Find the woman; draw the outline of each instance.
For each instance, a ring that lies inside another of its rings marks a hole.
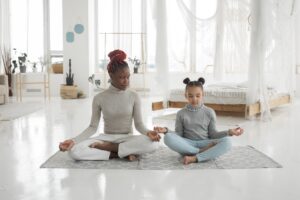
[[[133,160],[137,159],[137,156],[155,150],[158,146],[153,142],[161,140],[159,134],[154,131],[148,130],[144,125],[142,121],[140,99],[137,93],[129,89],[128,90],[130,73],[128,65],[126,61],[126,54],[120,50],[114,50],[108,54],[110,61],[107,67],[108,72],[111,80],[111,84],[109,88],[95,96],[93,100],[92,111],[92,116],[90,126],[83,133],[96,133],[102,112],[104,121],[104,134],[100,134],[99,136],[85,140],[77,144],[71,139],[60,143],[59,147],[61,151],[68,151],[71,157],[76,160],[106,160],[117,157]],[[132,135],[132,121],[134,119],[135,128],[143,135]]]

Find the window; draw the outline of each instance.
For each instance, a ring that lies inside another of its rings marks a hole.
[[[11,46],[16,49],[18,53],[27,53],[27,59],[32,62],[38,62],[40,57],[43,57],[44,47],[43,28],[44,24],[43,19],[43,1],[37,0],[29,0],[23,1],[15,0],[11,0]]]
[[[202,71],[208,66],[213,64],[215,41],[215,20],[209,20],[209,18],[214,17],[217,7],[217,0],[183,0],[181,1],[167,1],[168,41],[169,53],[169,70],[178,72],[189,71]]]
[[[153,1],[143,0],[122,1],[118,0],[113,1],[109,0],[98,0],[98,32],[99,66],[98,70],[102,71],[107,63],[107,55],[112,49],[119,48],[124,49],[128,54],[129,57],[135,57],[140,58],[142,45],[145,45],[145,56],[148,71],[155,71],[156,35],[156,29],[154,16]],[[217,7],[217,0],[183,0],[184,4],[190,9],[192,6],[197,18],[203,19],[204,23],[201,23],[201,20],[197,20],[197,24],[193,34],[188,30],[185,19],[181,12],[177,1],[166,1],[168,45],[169,67],[170,71],[178,72],[195,70],[202,71],[208,66],[213,64],[215,41],[215,22],[209,23],[205,20],[215,15]],[[134,33],[146,33],[143,39],[138,34],[126,35],[118,34],[127,32]],[[195,67],[190,65],[193,58]]]
[[[95,70],[100,72],[104,70],[108,62],[107,54],[111,51],[118,48],[124,50],[129,58],[136,58],[142,60],[146,58],[146,55],[143,55],[143,49],[146,44],[146,36],[142,30],[142,0],[125,1],[98,0],[98,47],[99,67]]]
[[[62,12],[63,14],[62,7],[62,0],[49,0],[49,21],[50,33],[49,37],[50,41],[50,53],[51,63],[62,63],[63,61],[63,19]]]
[[[62,51],[63,49],[63,27],[62,4],[62,0],[51,0],[49,1],[50,29],[50,50],[53,51]]]
[[[188,32],[188,30],[184,22],[178,6],[176,1],[166,1],[167,13],[167,28],[168,44],[169,66],[169,70],[172,71],[187,71],[191,68],[190,67],[188,62],[190,53],[189,49],[190,43],[190,36]]]
[[[217,8],[217,0],[197,0],[196,3],[196,14],[197,18],[202,19],[204,20],[201,24],[200,22],[200,27],[197,31],[196,50],[196,69],[194,69],[198,72],[205,73],[212,73],[213,69],[215,49],[216,24],[215,20],[205,21],[206,20],[204,19],[208,19],[212,17],[216,14]]]
[[[44,57],[50,56],[52,62],[62,62],[63,47],[62,12],[62,0],[48,0],[44,1],[38,0],[25,0],[21,1],[17,0],[11,0],[10,12],[11,14],[11,47],[16,50],[13,53],[14,59],[18,59],[16,58],[24,53],[28,54],[27,55],[27,67],[26,71],[29,72],[35,70],[30,67],[39,62],[36,66],[38,68],[37,71],[42,71],[43,68],[41,64],[47,62]],[[49,21],[45,21],[44,16],[44,3],[50,6],[46,8],[49,9]],[[44,48],[45,44],[48,40],[43,37],[45,36],[49,37],[49,48],[50,55],[44,55],[45,51]],[[44,29],[45,25],[48,26],[50,31],[49,34],[45,34]]]

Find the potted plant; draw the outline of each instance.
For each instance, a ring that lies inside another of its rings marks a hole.
[[[141,64],[141,61],[135,57],[134,59],[130,58],[129,57],[129,61],[133,64],[134,73],[138,73],[138,70]]]
[[[11,53],[10,49],[5,47],[1,47],[0,50],[2,62],[4,67],[5,73],[6,74],[8,78],[9,92],[9,96],[13,96],[12,89],[12,66],[11,62],[12,58],[11,57]]]
[[[18,60],[21,74],[22,73],[26,73],[26,62],[27,54],[26,53],[22,53],[21,56],[18,57]]]

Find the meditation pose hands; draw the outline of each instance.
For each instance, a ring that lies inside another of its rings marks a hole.
[[[238,127],[234,129],[229,129],[229,136],[241,136],[239,135],[243,134],[244,131],[245,130],[239,127]]]
[[[73,140],[69,139],[68,140],[64,140],[66,141],[60,143],[59,146],[60,151],[64,151],[62,152],[67,151],[68,151],[74,146],[75,142]]]
[[[229,129],[228,135],[231,136],[239,136],[243,134],[244,131],[245,130],[240,127],[238,127],[234,129]],[[154,131],[158,133],[162,133],[164,134],[168,132],[168,129],[165,127],[156,127],[158,126],[154,127]]]
[[[149,131],[147,134],[148,137],[153,141],[158,141],[156,142],[160,141],[161,137],[158,133],[158,131],[157,133],[154,129],[154,131]]]
[[[158,133],[163,133],[164,134],[168,132],[168,129],[165,127],[156,127],[158,126],[154,127],[154,131]]]

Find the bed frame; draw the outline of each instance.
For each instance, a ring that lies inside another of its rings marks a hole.
[[[213,104],[205,103],[206,106],[210,107],[215,110],[216,113],[220,115],[241,116],[245,116],[246,118],[259,114],[261,111],[259,102],[256,103],[247,105],[245,104]],[[290,95],[286,95],[282,96],[272,99],[269,101],[270,107],[271,109],[282,105],[290,103],[291,101]],[[187,102],[172,101],[168,101],[168,107],[173,108],[180,108],[184,107],[187,103]]]

